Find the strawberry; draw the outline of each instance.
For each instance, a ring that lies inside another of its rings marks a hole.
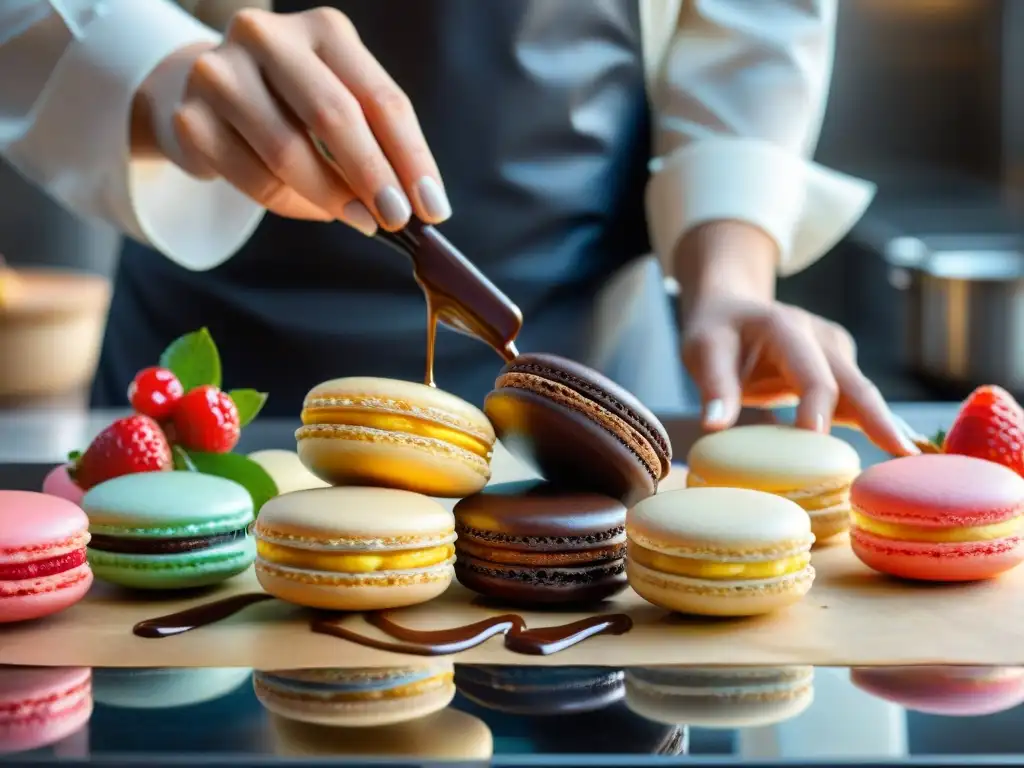
[[[228,453],[235,447],[239,439],[241,429],[239,412],[237,406],[229,394],[212,385],[204,385],[187,392],[176,404],[173,415],[174,438],[176,443],[190,450],[217,453]]]
[[[172,450],[158,423],[147,416],[137,414],[115,421],[97,436],[82,455],[78,457],[72,469],[73,480],[81,489],[87,490],[107,480],[128,474],[157,471],[170,471],[173,467]]]
[[[958,454],[984,459],[1001,464],[1024,476],[1024,408],[1005,390],[996,386],[984,386],[977,389],[964,401],[952,426],[946,435],[942,446],[945,453]]]
[[[128,389],[128,399],[134,411],[160,421],[169,419],[177,402],[184,393],[182,384],[172,371],[161,367],[149,367],[136,374]]]

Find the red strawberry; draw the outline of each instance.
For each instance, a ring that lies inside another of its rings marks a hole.
[[[1024,476],[1024,409],[1008,392],[997,386],[983,386],[975,390],[964,402],[943,443],[944,453],[967,455],[1001,464]]]
[[[171,370],[159,367],[150,367],[139,372],[128,387],[128,398],[134,411],[160,421],[170,418],[175,405],[184,393],[183,385]]]
[[[229,395],[215,386],[205,385],[189,391],[178,401],[173,414],[175,441],[184,447],[191,450],[218,453],[228,453],[237,445],[241,429],[238,408]]]
[[[116,421],[100,433],[76,462],[73,468],[73,479],[80,488],[87,490],[109,479],[129,474],[156,471],[170,471],[173,467],[173,460],[170,446],[159,425],[150,416],[134,415]]]

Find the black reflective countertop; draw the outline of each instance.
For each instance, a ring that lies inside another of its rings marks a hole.
[[[0,667],[0,764],[61,760],[155,764],[175,762],[288,763],[325,759],[350,766],[383,760],[414,766],[459,761],[499,765],[600,765],[687,764],[710,759],[729,762],[817,763],[842,762],[899,764],[944,757],[973,761],[1024,762],[1024,668],[921,667],[856,670],[833,668],[689,668],[489,667],[456,665],[452,702],[433,713],[414,717],[406,695],[354,698],[344,682],[359,670],[316,672],[319,688],[283,717],[256,695],[258,673],[248,669],[96,669]],[[367,711],[390,724],[372,725],[358,714]]]

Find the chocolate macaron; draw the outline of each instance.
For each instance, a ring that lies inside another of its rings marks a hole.
[[[586,492],[567,492],[539,480],[495,485],[461,501],[455,507],[457,539],[455,573],[461,584],[482,595],[513,604],[554,604],[589,603],[607,599],[625,588],[625,504],[608,496]]]
[[[492,391],[485,398],[484,409],[504,447],[545,479],[562,487],[605,494],[631,505],[655,493],[660,480],[668,475],[672,456],[670,441],[663,425],[635,396],[594,370],[573,361],[547,354],[522,354],[503,368]]]

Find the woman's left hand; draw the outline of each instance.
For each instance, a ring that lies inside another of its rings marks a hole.
[[[796,426],[827,433],[834,421],[858,428],[881,449],[896,456],[915,454],[919,449],[899,430],[879,389],[859,370],[853,338],[842,326],[774,299],[775,244],[762,232],[740,222],[723,222],[702,226],[682,242],[676,263],[681,286],[684,333],[682,359],[702,395],[704,427],[715,430],[733,426],[742,406],[765,406],[798,399]]]

